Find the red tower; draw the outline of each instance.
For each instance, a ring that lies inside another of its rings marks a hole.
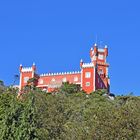
[[[29,79],[36,77],[35,71],[36,73],[36,67],[34,62],[32,66],[33,67],[22,67],[24,66],[20,65],[20,83],[19,88],[21,91],[23,87],[26,86]]]
[[[90,92],[95,91],[95,65],[92,63],[83,63],[81,67],[81,86],[84,91],[88,93],[92,93]]]
[[[108,90],[109,92],[110,85],[110,81],[108,73],[108,69],[109,65],[106,61],[108,54],[108,49],[106,45],[105,47],[101,49],[102,48],[98,48],[98,47],[95,43],[94,48],[95,49],[91,49],[90,54],[91,61],[95,66],[96,64],[96,72],[97,70],[96,79],[96,85],[97,89],[98,87],[102,88],[103,86],[104,85]],[[102,86],[99,86],[100,82],[97,81],[103,81],[103,85],[101,84]]]

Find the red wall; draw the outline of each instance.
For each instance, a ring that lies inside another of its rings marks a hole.
[[[22,72],[21,76],[22,74],[21,79],[21,86],[22,88],[28,84],[26,83],[24,83],[24,77],[29,77],[29,79],[32,78],[32,72]]]
[[[90,68],[83,68],[82,73],[82,89],[89,94],[89,93],[93,92],[95,87],[94,86],[94,68],[92,67]],[[86,72],[90,72],[91,73],[91,77],[90,78],[86,78],[86,76],[85,78]],[[86,86],[87,81],[88,82],[90,82],[90,86]]]
[[[80,84],[81,82],[81,74],[79,73],[75,74],[70,74],[56,75],[44,76],[40,76],[40,78],[38,80],[38,85],[36,86],[41,87],[45,87],[43,88],[48,87],[48,90],[49,92],[55,89],[57,86],[53,88],[51,87],[54,83],[54,86],[56,84],[57,85],[61,85],[63,81],[63,78],[66,78],[66,81],[71,82],[69,83]],[[75,76],[76,77],[78,78],[78,81],[74,81]],[[43,80],[43,83],[40,83],[41,80]],[[52,79],[55,79],[55,81],[52,81]]]

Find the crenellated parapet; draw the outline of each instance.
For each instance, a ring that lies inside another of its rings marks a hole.
[[[20,72],[31,72],[36,71],[36,66],[34,62],[32,66],[33,67],[23,67],[21,63],[20,66],[19,70],[20,68]]]
[[[92,63],[83,63],[82,68],[89,68],[94,67],[94,64]]]
[[[33,71],[32,67],[23,67],[21,70],[21,72],[32,72]]]
[[[80,71],[75,71],[71,72],[66,72],[52,73],[45,73],[40,75],[41,77],[46,76],[52,76],[63,75],[67,75],[76,74],[80,74],[82,72]]]

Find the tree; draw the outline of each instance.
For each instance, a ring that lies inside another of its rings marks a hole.
[[[36,119],[35,104],[35,100],[34,102],[35,98],[34,95],[31,93],[27,95],[29,97],[26,97],[26,100],[24,104],[24,110],[21,115],[20,121],[21,121],[19,126],[18,129],[18,136],[17,136],[19,140],[24,140],[26,139],[29,140],[27,139],[32,140],[36,140],[38,139],[36,127]]]
[[[0,81],[0,93],[2,93],[4,91],[5,87],[4,88],[4,83],[1,79]]]
[[[35,117],[36,117],[34,101],[34,96],[33,94],[29,94],[24,97],[25,100],[23,101],[16,100],[15,96],[12,100],[11,100],[8,108],[4,108],[7,110],[3,111],[3,114],[0,118],[2,118],[1,123],[2,125],[1,130],[0,128],[1,136],[0,134],[0,139],[7,140],[15,140],[13,139],[22,140],[28,140],[28,139],[32,140],[36,140],[38,139],[37,134],[36,121]],[[3,116],[4,116],[3,119],[2,116]],[[9,96],[11,96],[10,94]]]
[[[65,94],[71,94],[75,93],[80,92],[81,88],[80,85],[72,84],[74,83],[65,82],[61,84],[63,85],[59,88],[59,92]]]
[[[19,75],[17,74],[15,74],[14,77],[13,85],[15,85],[15,84],[19,79]]]
[[[27,85],[32,89],[30,90],[34,90],[35,89],[36,81],[37,83],[37,78],[36,77],[32,77],[34,78],[31,78],[27,81]]]
[[[1,79],[0,82],[0,86],[4,86],[4,83]]]
[[[108,99],[97,91],[91,94],[87,98],[85,93],[81,91],[73,94],[72,91],[76,91],[75,89],[73,90],[73,85],[66,84],[61,92],[54,96],[51,94],[42,94],[43,92],[39,90],[32,90],[26,94],[22,94],[22,100],[16,100],[16,94],[10,94],[15,91],[4,91],[0,96],[0,139],[5,140],[24,140],[28,139],[35,140],[35,139],[46,140],[46,139],[51,140],[59,139],[66,140],[64,139],[71,140],[86,140],[84,139],[93,140],[120,140],[124,139],[129,140],[140,140],[140,97],[128,96],[117,96],[113,101]]]

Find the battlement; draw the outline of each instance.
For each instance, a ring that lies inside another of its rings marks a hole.
[[[23,72],[32,72],[33,71],[32,67],[24,67],[20,70]]]
[[[105,52],[105,50],[103,49],[99,49],[98,47],[98,52]]]
[[[61,75],[65,75],[76,74],[80,74],[82,72],[78,71],[74,71],[72,72],[66,72],[54,73],[48,73],[39,75],[42,77],[45,76],[52,76]]]
[[[87,68],[94,67],[94,64],[92,63],[83,63],[82,66],[82,68]]]

